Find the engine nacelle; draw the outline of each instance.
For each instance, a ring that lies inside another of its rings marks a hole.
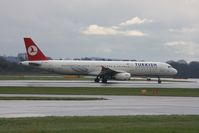
[[[114,75],[114,79],[119,80],[130,80],[131,76],[131,74],[129,73],[122,72],[124,73],[116,73],[118,74]]]

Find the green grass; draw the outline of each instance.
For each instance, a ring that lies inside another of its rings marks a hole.
[[[113,116],[91,117],[51,117],[29,118],[0,118],[0,132],[3,133],[198,133],[199,129],[199,116],[177,116],[171,115],[173,116]]]
[[[93,100],[107,100],[103,98],[91,97],[39,97],[31,96],[27,97],[21,96],[10,96],[8,97],[4,96],[0,96],[0,100],[69,100],[78,101]]]
[[[99,88],[93,87],[95,88],[77,87],[0,87],[0,94],[56,94],[75,95],[136,95],[134,96],[142,95],[141,92],[142,90],[146,90],[147,91],[146,94],[148,96],[152,96],[153,94],[153,89],[151,88],[109,88],[105,87],[103,88]],[[158,91],[158,96],[193,96],[198,97],[199,95],[199,89],[188,89],[168,88],[159,88]]]

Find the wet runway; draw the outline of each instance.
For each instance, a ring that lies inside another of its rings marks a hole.
[[[116,115],[165,115],[180,114],[189,115],[187,114],[195,115],[199,115],[199,97],[163,97],[129,96],[95,96],[91,95],[87,96],[83,95],[83,96],[78,95],[77,97],[96,97],[108,99],[109,100],[87,101],[35,101],[7,100],[0,100],[0,117],[28,117],[51,116],[93,116]],[[199,88],[199,81],[195,79],[196,80],[189,80],[177,82],[163,82],[162,84],[158,84],[154,81],[109,81],[109,84],[95,83],[90,80],[52,80],[0,80],[0,86],[15,86],[38,87],[122,87],[126,88],[133,87],[154,88],[152,87],[161,88]],[[0,96],[35,96],[58,97],[62,96],[69,97],[75,97],[70,95],[38,95],[6,94],[0,94]]]
[[[94,116],[117,115],[171,115],[175,114],[192,115],[199,115],[199,97],[161,97],[155,96],[157,97],[151,96],[150,97],[144,96],[83,96],[78,96],[80,97],[103,97],[109,100],[89,101],[19,101],[15,101],[17,100],[12,101],[6,100],[8,101],[2,100],[0,102],[0,117],[29,117],[50,116]],[[37,95],[8,95],[8,94],[4,96],[39,96]],[[46,96],[57,96],[55,95],[43,95]],[[69,97],[67,94],[63,96]]]
[[[164,82],[163,80],[162,84],[159,84],[155,81],[109,81],[108,84],[99,83],[95,83],[91,80],[0,80],[0,86],[17,86],[36,87],[119,87],[128,88],[132,87],[155,88],[199,88],[199,80],[197,79],[190,79],[192,80],[187,80],[176,82]]]

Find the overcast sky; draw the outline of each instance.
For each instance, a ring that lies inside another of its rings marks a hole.
[[[152,61],[163,61],[184,59],[188,61],[199,61],[199,0],[0,0],[0,55],[12,55],[14,56],[21,52],[25,52],[23,37],[31,37],[39,46],[46,55],[55,58],[95,57],[115,58],[124,59],[132,59]]]

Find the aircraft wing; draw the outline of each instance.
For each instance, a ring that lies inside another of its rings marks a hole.
[[[120,73],[120,72],[113,70],[107,67],[102,66],[102,69],[98,76],[98,77],[106,79],[111,79],[115,74]]]

